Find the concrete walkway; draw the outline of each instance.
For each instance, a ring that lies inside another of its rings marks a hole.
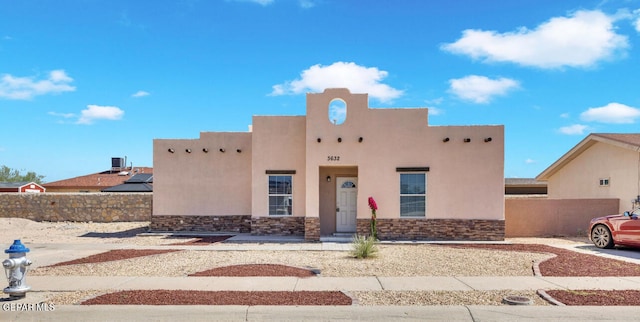
[[[27,284],[33,288],[26,298],[18,301],[10,301],[0,298],[0,321],[68,321],[111,321],[116,320],[139,321],[174,321],[178,320],[201,321],[262,321],[266,320],[307,321],[345,320],[354,321],[535,321],[543,320],[562,321],[606,320],[633,321],[640,319],[640,307],[569,307],[547,306],[360,306],[335,307],[331,306],[303,306],[299,307],[263,306],[89,306],[65,305],[46,310],[35,305],[46,301],[45,292],[109,289],[128,290],[144,289],[199,290],[217,291],[228,290],[251,291],[379,291],[383,290],[408,291],[532,290],[545,289],[625,289],[640,290],[640,277],[586,277],[484,276],[474,277],[470,276],[364,277],[313,277],[307,278],[285,277],[177,277],[115,276],[111,277],[77,276],[27,276]],[[28,255],[36,267],[82,257],[112,249],[151,249],[246,250],[321,250],[344,251],[349,250],[350,244],[332,243],[309,243],[285,241],[266,241],[259,244],[253,243],[220,243],[207,246],[136,246],[117,244],[30,244],[31,251]],[[600,252],[584,245],[563,247],[577,251],[596,253]],[[627,261],[640,264],[640,260],[627,255]],[[601,256],[617,256],[608,253]]]

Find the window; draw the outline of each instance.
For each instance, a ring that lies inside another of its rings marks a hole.
[[[426,173],[400,173],[400,217],[424,217],[426,213]]]
[[[609,179],[607,178],[603,178],[605,179],[601,179],[599,180],[599,184],[602,188],[603,187],[609,186]]]
[[[280,176],[269,176],[268,183],[269,193],[269,215],[292,215],[292,176],[288,175],[284,175]]]

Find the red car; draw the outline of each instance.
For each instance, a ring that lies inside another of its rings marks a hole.
[[[590,221],[590,232],[589,237],[596,247],[601,248],[612,248],[616,245],[636,247],[640,247],[640,208],[630,213],[628,211],[621,214],[595,218]]]

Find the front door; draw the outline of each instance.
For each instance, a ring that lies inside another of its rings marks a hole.
[[[356,221],[357,213],[356,209],[357,201],[357,177],[338,177],[336,180],[336,189],[337,193],[336,200],[336,232],[356,232]]]

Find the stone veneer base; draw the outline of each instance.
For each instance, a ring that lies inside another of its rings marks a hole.
[[[504,240],[505,234],[505,220],[456,219],[427,219],[405,218],[396,218],[394,219],[377,219],[377,225],[378,239],[383,240],[458,240],[483,241],[500,241]],[[370,219],[357,219],[357,233],[363,235],[370,235]]]
[[[215,216],[198,216],[156,215],[151,217],[151,222],[149,227],[151,231],[196,231],[219,232],[228,232],[247,233],[251,232],[251,225],[252,221],[250,215]]]
[[[277,217],[260,217],[252,218],[251,223],[251,235],[304,235],[305,231],[305,222],[304,217],[282,216]]]

